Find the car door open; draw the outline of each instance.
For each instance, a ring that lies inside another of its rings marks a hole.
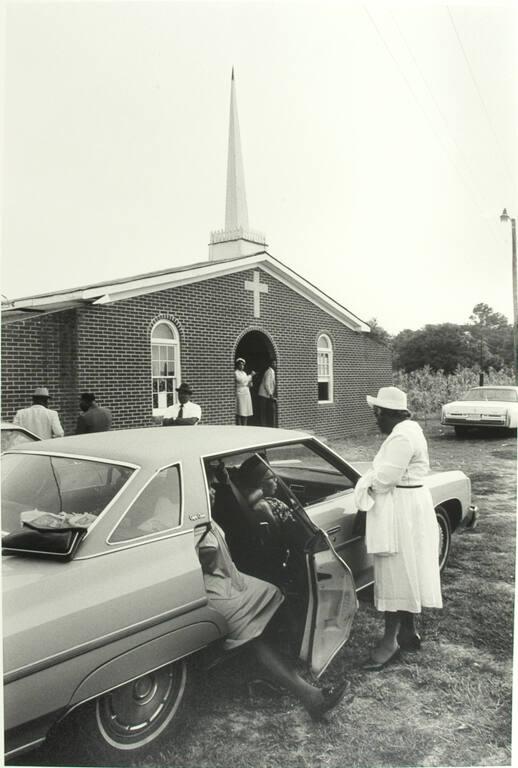
[[[319,530],[308,544],[306,551],[306,560],[308,584],[308,603],[305,628],[299,655],[301,660],[307,663],[315,675],[320,676],[340,649],[348,639],[358,604],[353,576],[345,562],[337,555],[324,532]]]

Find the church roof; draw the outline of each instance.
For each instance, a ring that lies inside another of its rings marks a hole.
[[[249,270],[253,267],[258,267],[316,305],[352,330],[360,332],[370,332],[369,325],[279,260],[265,250],[249,255],[213,261],[204,261],[133,276],[85,285],[79,287],[24,297],[7,302],[2,305],[4,322],[25,319],[30,316],[73,308],[88,304],[111,304],[118,301],[179,286],[208,280],[217,277]]]

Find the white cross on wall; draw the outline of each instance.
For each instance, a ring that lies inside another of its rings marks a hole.
[[[253,276],[253,281],[245,281],[245,290],[253,291],[254,295],[254,318],[260,318],[260,297],[261,293],[268,293],[268,285],[260,282],[260,271],[254,271]]]

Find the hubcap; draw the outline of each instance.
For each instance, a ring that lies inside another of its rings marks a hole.
[[[145,676],[147,677],[141,678],[134,683],[133,694],[136,704],[143,705],[149,702],[157,694],[157,686],[156,682],[152,676]]]
[[[175,714],[183,695],[186,678],[184,664],[178,663],[145,675],[107,694],[97,701],[97,719],[100,730],[106,740],[118,749],[133,749],[152,740],[159,734]]]

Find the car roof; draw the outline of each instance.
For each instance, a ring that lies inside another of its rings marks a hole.
[[[311,436],[302,432],[273,428],[234,426],[197,426],[156,427],[99,432],[40,441],[37,446],[18,448],[16,452],[32,452],[55,454],[67,454],[134,464],[145,467],[162,466],[166,460],[203,456],[234,451],[245,451],[258,446],[307,438]]]
[[[2,421],[0,424],[0,428],[5,431],[10,430],[22,431],[23,432],[34,437],[37,441],[40,438],[34,433],[32,431],[21,425],[16,424],[12,422]]]

